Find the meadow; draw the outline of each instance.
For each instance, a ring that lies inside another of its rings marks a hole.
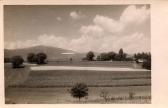
[[[151,103],[151,72],[149,71],[100,71],[78,70],[31,70],[30,66],[19,70],[15,69],[11,69],[9,64],[5,66],[5,81],[6,88],[5,93],[6,99],[12,100],[16,103]],[[77,62],[79,63],[71,62],[51,62],[43,66],[79,66],[86,67],[84,66],[104,67],[108,67],[133,68],[133,63],[129,62]],[[76,99],[72,97],[68,91],[74,84],[79,82],[83,82],[87,84],[89,88],[89,95],[86,100],[85,98],[80,102]],[[109,99],[108,102],[104,101],[100,96],[101,91],[107,91]],[[129,93],[134,91],[135,95],[134,99],[129,99]],[[32,68],[36,66],[31,66]],[[139,67],[141,66],[136,66]]]

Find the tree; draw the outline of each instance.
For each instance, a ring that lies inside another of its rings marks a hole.
[[[74,85],[70,91],[71,95],[75,98],[78,98],[80,102],[80,100],[83,96],[84,97],[88,96],[88,90],[89,90],[86,84],[82,83],[78,83]]]
[[[122,47],[119,51],[119,55],[123,55],[124,53]]]
[[[37,64],[45,64],[45,59],[47,59],[47,55],[46,54],[41,52],[42,53],[39,53],[35,56],[37,56]]]
[[[13,68],[20,68],[24,66],[22,65],[24,61],[24,60],[21,56],[17,55],[19,56],[13,56],[11,60]]]
[[[110,60],[114,60],[115,58],[116,53],[114,52],[109,52],[108,55]]]
[[[29,53],[27,57],[27,61],[31,63],[36,62],[37,62],[37,58],[35,54],[33,53]]]
[[[151,61],[149,60],[147,60],[143,62],[142,67],[146,69],[151,70]]]
[[[122,48],[119,50],[118,56],[119,54],[119,59],[120,61],[124,61],[126,57],[126,52],[125,54]]]
[[[94,54],[92,51],[89,51],[86,56],[86,59],[90,61],[92,61],[95,55]]]
[[[99,54],[96,58],[97,61],[101,61],[101,58]]]
[[[103,61],[111,60],[110,59],[110,58],[107,53],[101,53],[100,55],[100,59]]]
[[[120,61],[120,55],[118,54],[116,54],[114,58],[116,58],[113,60],[117,61]]]
[[[146,69],[151,70],[151,53],[150,52],[148,53],[143,52],[141,53],[134,54],[134,57],[137,62],[138,62],[139,59],[143,60],[142,65],[142,67]]]
[[[146,69],[151,70],[151,54],[150,53],[146,55],[146,58],[142,65],[142,67]]]

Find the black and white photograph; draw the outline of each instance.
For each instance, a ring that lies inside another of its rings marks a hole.
[[[5,104],[151,104],[152,97],[151,88],[152,77],[151,52],[151,4],[113,4],[111,5],[3,5],[4,24],[3,22],[4,30],[4,80]]]

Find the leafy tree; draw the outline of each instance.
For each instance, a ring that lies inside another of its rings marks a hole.
[[[126,57],[126,52],[125,54],[122,48],[119,50],[118,57],[119,55],[119,61],[124,61]]]
[[[151,70],[151,55],[149,51],[149,53],[145,53],[144,52],[140,53],[134,54],[134,57],[137,62],[138,62],[139,59],[142,59],[143,61],[142,66],[143,68]]]
[[[92,61],[95,56],[93,52],[91,51],[89,51],[86,56],[86,59],[90,61]]]
[[[35,56],[37,56],[37,64],[45,64],[45,59],[47,59],[47,55],[46,54],[41,52],[42,53],[39,53]]]
[[[115,58],[116,53],[114,52],[109,52],[108,55],[110,60],[114,60]]]
[[[143,62],[142,67],[146,69],[151,70],[151,60],[147,60]]]
[[[122,47],[119,51],[119,55],[123,55],[124,53]]]
[[[146,69],[151,70],[151,56],[149,52],[149,55],[147,55],[145,60],[142,65],[142,67]]]
[[[27,57],[27,61],[31,63],[36,62],[37,62],[37,56],[33,53],[29,53]]]
[[[17,55],[19,56],[13,56],[11,59],[12,64],[13,68],[20,68],[24,66],[22,65],[24,61],[24,60],[21,56]]]
[[[97,60],[106,61],[110,60],[114,60],[116,53],[114,52],[110,52],[106,53],[101,53],[101,54],[97,56]]]
[[[101,61],[101,58],[99,54],[96,58],[97,61]]]
[[[116,54],[114,58],[115,61],[120,61],[120,57],[121,58],[119,54]]]
[[[102,53],[100,54],[100,58],[103,62],[104,61],[110,60],[110,58],[108,54],[106,53]]]
[[[75,98],[78,98],[80,102],[81,97],[82,98],[88,96],[88,90],[89,90],[86,84],[82,83],[78,83],[74,85],[70,91],[71,95]]]

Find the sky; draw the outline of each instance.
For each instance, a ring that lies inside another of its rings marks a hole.
[[[90,51],[103,52],[114,51],[118,52],[119,48],[123,48],[124,52],[130,53],[145,52],[150,52],[151,47],[150,24],[150,5],[33,5],[5,5],[4,8],[4,40],[6,49],[17,49],[24,48],[41,45],[56,47],[67,49],[79,52],[86,52]]]

